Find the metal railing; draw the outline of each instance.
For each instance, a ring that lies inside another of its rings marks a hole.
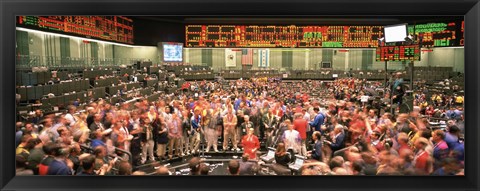
[[[117,147],[114,147],[115,151],[115,153],[122,153],[127,155],[129,159],[128,161],[132,166],[133,164],[133,158],[132,154],[128,151],[121,149]],[[82,144],[80,145],[83,149],[90,150],[88,151],[93,152],[95,148],[93,148],[90,146],[86,144]],[[117,156],[113,155],[108,155],[108,157],[114,158]],[[88,140],[87,138],[88,142],[90,142],[92,141],[89,137]],[[119,157],[121,157],[120,155]]]

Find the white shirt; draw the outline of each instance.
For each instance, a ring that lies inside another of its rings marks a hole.
[[[72,114],[69,113],[65,115],[65,119],[70,123],[69,126],[71,127],[76,123],[76,119],[75,118]]]
[[[300,135],[298,131],[294,130],[286,130],[284,133],[284,142],[287,149],[293,148],[292,149],[297,152],[298,150],[299,152],[300,145],[300,141],[299,143],[300,137]]]
[[[308,123],[311,119],[309,118],[311,117],[309,113],[307,112],[306,111],[303,118],[306,120],[307,120]]]

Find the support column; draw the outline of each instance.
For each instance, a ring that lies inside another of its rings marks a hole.
[[[385,61],[385,69],[384,67],[385,73],[385,86],[387,86],[388,82],[388,69],[387,71],[388,68],[387,67],[388,61]]]
[[[349,51],[348,51],[346,52],[345,53],[345,71],[349,71],[348,67],[349,69]]]
[[[190,62],[189,55],[189,49],[183,49],[185,50],[184,53],[184,59],[185,63],[189,63]]]
[[[414,61],[410,61],[412,62],[409,62],[410,78],[410,88],[413,89],[414,73]]]
[[[305,64],[304,69],[307,70],[309,69],[309,64],[310,52],[308,48],[305,52]]]

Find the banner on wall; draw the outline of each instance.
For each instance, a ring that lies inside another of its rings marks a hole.
[[[270,50],[268,49],[262,49],[258,51],[259,53],[258,52],[259,58],[259,63],[258,67],[269,67],[270,65],[269,60],[269,56]]]
[[[231,49],[225,49],[225,63],[226,67],[236,67],[236,51],[234,51]]]

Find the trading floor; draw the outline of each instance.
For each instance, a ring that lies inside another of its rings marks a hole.
[[[221,24],[222,20],[204,24],[188,23],[188,17],[177,18],[178,22],[167,24],[160,17],[86,16],[69,16],[85,22],[71,22],[68,16],[17,16],[16,110],[16,175],[256,175],[260,176],[277,175],[464,175],[464,81],[463,18],[451,17],[426,18],[413,16],[411,21],[399,23],[371,18],[363,25],[339,18],[332,23],[319,19],[284,18],[287,20],[265,19],[265,25],[256,25],[240,18],[230,25]],[[76,31],[61,31],[68,27],[85,28],[89,35]],[[183,31],[184,33],[167,35],[168,31]],[[57,24],[42,28],[44,22]],[[116,31],[111,28],[109,23],[115,23]]]

